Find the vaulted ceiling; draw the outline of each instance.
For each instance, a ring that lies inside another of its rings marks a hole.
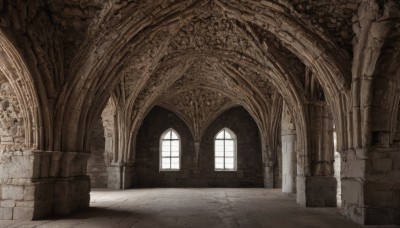
[[[310,71],[313,83],[328,95],[328,103],[341,91],[348,88],[350,81],[350,61],[352,54],[353,22],[360,0],[343,1],[326,0],[316,1],[305,0],[247,1],[218,0],[160,1],[140,0],[128,1],[108,0],[52,0],[22,1],[0,1],[0,11],[2,15],[2,32],[32,61],[28,62],[35,83],[40,90],[39,95],[43,106],[49,107],[47,116],[55,116],[55,122],[62,122],[66,131],[78,133],[80,128],[90,129],[94,118],[100,116],[110,96],[124,111],[125,124],[133,131],[137,130],[146,114],[156,105],[167,107],[187,122],[196,138],[201,138],[203,127],[224,109],[237,105],[245,107],[254,118],[262,131],[268,118],[275,112],[273,103],[277,96],[282,96],[294,110],[309,99]],[[55,147],[63,145],[74,151],[84,143],[83,137],[57,130],[46,133],[54,138],[63,138]],[[47,144],[54,145],[51,139]]]

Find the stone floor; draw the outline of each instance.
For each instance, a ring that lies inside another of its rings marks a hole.
[[[250,228],[263,227],[294,227],[298,228],[303,227],[335,227],[339,228],[352,227],[361,227],[345,219],[340,213],[338,208],[302,208],[295,203],[295,199],[286,197],[281,194],[279,189],[218,189],[214,188],[202,189],[179,189],[160,188],[156,189],[134,189],[122,191],[114,191],[98,189],[91,191],[91,208],[68,217],[36,221],[0,221],[0,227],[33,227],[68,228],[72,227],[93,228],[109,227],[120,228],[126,227],[139,228],[152,228],[161,227],[165,228],[188,227],[192,228],[201,227],[246,227]]]

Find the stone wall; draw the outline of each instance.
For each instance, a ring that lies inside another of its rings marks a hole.
[[[0,112],[0,157],[4,152],[15,151],[21,151],[26,149],[25,138],[24,122],[24,118],[21,111],[20,105],[14,92],[9,83],[5,81],[7,79],[1,78],[0,81],[0,105],[1,103]]]
[[[136,157],[136,171],[137,177],[136,186],[145,187],[263,187],[261,149],[258,129],[251,117],[243,108],[239,107],[230,109],[226,111],[213,121],[205,132],[200,148],[200,155],[198,163],[196,162],[193,138],[190,131],[184,122],[175,115],[165,109],[156,106],[148,115],[142,125],[137,138]],[[214,171],[214,137],[224,126],[230,129],[237,135],[237,172],[232,172]],[[172,172],[159,172],[159,142],[161,134],[169,128],[172,128],[180,134],[181,140],[181,170]]]
[[[106,188],[108,185],[107,164],[105,163],[108,161],[105,157],[105,144],[104,129],[100,118],[95,124],[94,128],[92,132],[91,141],[91,152],[90,156],[88,160],[88,166],[87,170],[89,175],[91,179],[91,187],[96,188]]]
[[[90,198],[89,194],[90,186],[89,177],[85,175],[86,171],[87,158],[87,154],[80,153],[29,151],[16,151],[14,152],[5,152],[0,161],[0,184],[1,188],[0,199],[0,219],[29,220],[42,218],[54,214],[65,215],[82,208],[88,207]]]

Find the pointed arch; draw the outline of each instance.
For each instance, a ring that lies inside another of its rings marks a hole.
[[[6,78],[15,94],[21,109],[21,114],[23,119],[24,133],[25,138],[24,141],[24,147],[27,149],[36,149],[45,150],[51,143],[51,137],[49,137],[50,132],[45,132],[52,130],[50,118],[47,111],[48,109],[45,104],[40,104],[34,81],[22,57],[14,45],[10,42],[2,31],[0,31],[0,73]]]
[[[79,110],[82,112],[67,112],[60,110],[56,115],[63,123],[63,130],[78,133],[79,126],[86,126],[85,123],[90,117],[91,104],[96,103],[97,95],[102,94],[118,81],[118,77],[107,77],[110,71],[115,69],[122,58],[128,58],[140,45],[138,44],[159,32],[175,26],[185,24],[199,13],[193,13],[196,7],[201,8],[207,1],[198,0],[190,4],[176,3],[167,6],[154,21],[144,15],[135,19],[137,23],[124,23],[133,19],[126,17],[116,20],[106,21],[111,26],[99,26],[97,31],[89,36],[85,43],[88,44],[76,57],[74,61],[86,59],[86,63],[77,65],[71,71],[71,75],[82,75],[82,77],[76,77],[64,88],[59,101],[65,109]],[[281,41],[307,65],[316,65],[311,69],[318,73],[319,80],[329,95],[332,108],[341,118],[344,96],[348,91],[350,76],[349,67],[342,64],[348,57],[336,50],[340,50],[330,39],[319,32],[310,30],[306,21],[294,20],[290,10],[285,7],[277,9],[275,5],[262,5],[254,3],[244,3],[236,4],[225,1],[216,1],[217,5],[221,7],[221,11],[241,22],[251,22],[251,18],[255,18],[255,24],[272,33]],[[77,137],[63,137],[63,145],[70,150],[78,151],[82,149],[82,137],[78,134],[70,134]],[[114,42],[104,42],[95,35],[105,33],[117,37]],[[136,5],[127,5],[124,11],[128,12],[137,10]],[[245,13],[237,10],[242,6],[246,9]],[[253,13],[254,17],[247,17],[248,13]],[[168,17],[168,23],[161,22]],[[101,48],[104,52],[94,52]],[[114,10],[110,10],[106,13],[112,14]],[[55,136],[61,138],[62,132]],[[113,31],[108,31],[107,28],[113,28]],[[114,67],[108,67],[110,62]],[[152,9],[146,8],[150,13]],[[278,27],[286,29],[281,31]],[[288,82],[282,81],[283,85]],[[115,30],[116,26],[121,28]],[[109,70],[104,70],[106,66]]]

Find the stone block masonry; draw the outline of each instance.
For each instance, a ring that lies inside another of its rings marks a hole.
[[[17,220],[30,220],[43,218],[53,214],[68,214],[76,210],[89,206],[90,178],[85,175],[86,169],[86,161],[87,157],[85,154],[73,153],[51,152],[29,151],[23,152],[7,152],[3,154],[0,163],[0,219]]]

